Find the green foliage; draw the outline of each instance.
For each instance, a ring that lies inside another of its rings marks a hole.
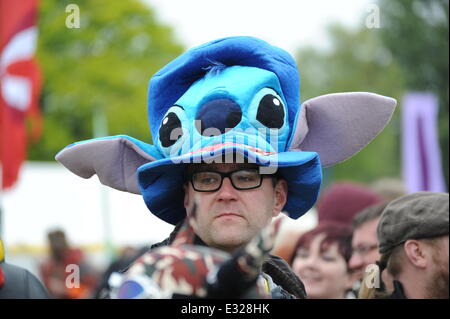
[[[68,144],[93,137],[93,116],[95,109],[106,115],[108,126],[108,135],[127,134],[150,143],[151,139],[147,118],[147,87],[150,77],[158,70],[181,53],[184,49],[175,40],[171,29],[157,21],[152,9],[137,0],[107,1],[108,0],[78,1],[45,0],[40,2],[39,25],[38,57],[44,76],[44,85],[41,103],[44,120],[43,138],[29,149],[29,158],[35,160],[53,160],[56,153]],[[72,3],[77,4],[80,10],[80,28],[66,28],[66,20],[71,13],[66,11],[66,6]]]
[[[329,26],[329,37],[334,41],[330,51],[322,51],[311,48],[300,49],[297,57],[301,78],[301,96],[303,101],[316,96],[337,92],[364,91],[392,97],[399,100],[404,92],[404,85],[402,74],[389,53],[383,46],[380,40],[380,31],[376,29],[363,28],[354,32],[337,25]],[[355,156],[326,170],[324,174],[325,179],[324,184],[334,180],[351,180],[364,183],[371,182],[381,177],[400,177],[400,159],[399,140],[400,136],[399,109],[397,108],[391,121],[383,131],[366,147]]]
[[[449,112],[449,0],[380,0],[380,7],[383,25],[382,32],[382,40],[402,70],[408,90],[431,91],[438,95],[440,101],[439,118],[439,135],[442,154],[442,162],[447,184],[449,186],[449,124],[448,120]]]

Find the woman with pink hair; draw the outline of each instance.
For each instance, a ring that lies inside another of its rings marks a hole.
[[[291,261],[291,267],[304,283],[308,297],[312,299],[337,299],[346,298],[347,294],[351,289],[353,285],[354,279],[348,267],[348,262],[351,256],[351,228],[345,225],[331,222],[325,222],[315,228],[301,235],[295,247],[294,254]]]

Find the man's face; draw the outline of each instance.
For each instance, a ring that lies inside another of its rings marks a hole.
[[[379,221],[379,217],[368,221],[364,223],[358,228],[354,230],[353,234],[352,243],[352,247],[353,253],[351,258],[349,262],[349,266],[351,270],[355,272],[355,277],[363,278],[362,277],[367,266],[371,264],[375,264],[378,259],[379,261],[380,255],[378,251],[377,226]]]
[[[192,206],[196,201],[196,215],[193,223],[193,227],[197,235],[209,246],[231,252],[247,244],[259,231],[270,223],[271,219],[279,214],[287,199],[287,183],[281,179],[274,188],[272,178],[263,178],[261,186],[257,188],[245,190],[238,190],[233,187],[229,178],[225,177],[221,187],[215,192],[196,192],[189,181],[185,186],[185,196],[184,205],[187,211],[191,210]],[[204,171],[229,172],[246,168],[255,167],[250,164],[200,164],[190,167],[188,172]]]

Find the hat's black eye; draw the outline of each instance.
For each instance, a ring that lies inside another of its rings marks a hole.
[[[173,145],[180,139],[183,134],[182,125],[178,115],[173,112],[169,112],[164,118],[161,126],[159,130],[159,138],[163,147],[169,147]]]
[[[268,128],[279,129],[283,126],[284,122],[285,113],[284,111],[284,107],[282,102],[279,98],[274,95],[270,94],[266,94],[261,100],[259,104],[257,113],[256,118],[257,120]]]

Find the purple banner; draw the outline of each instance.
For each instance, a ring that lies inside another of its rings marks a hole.
[[[446,192],[446,188],[442,171],[440,147],[439,148],[437,129],[438,99],[434,94],[427,92],[409,92],[404,97],[402,107],[402,162],[403,178],[407,192],[427,191]]]

